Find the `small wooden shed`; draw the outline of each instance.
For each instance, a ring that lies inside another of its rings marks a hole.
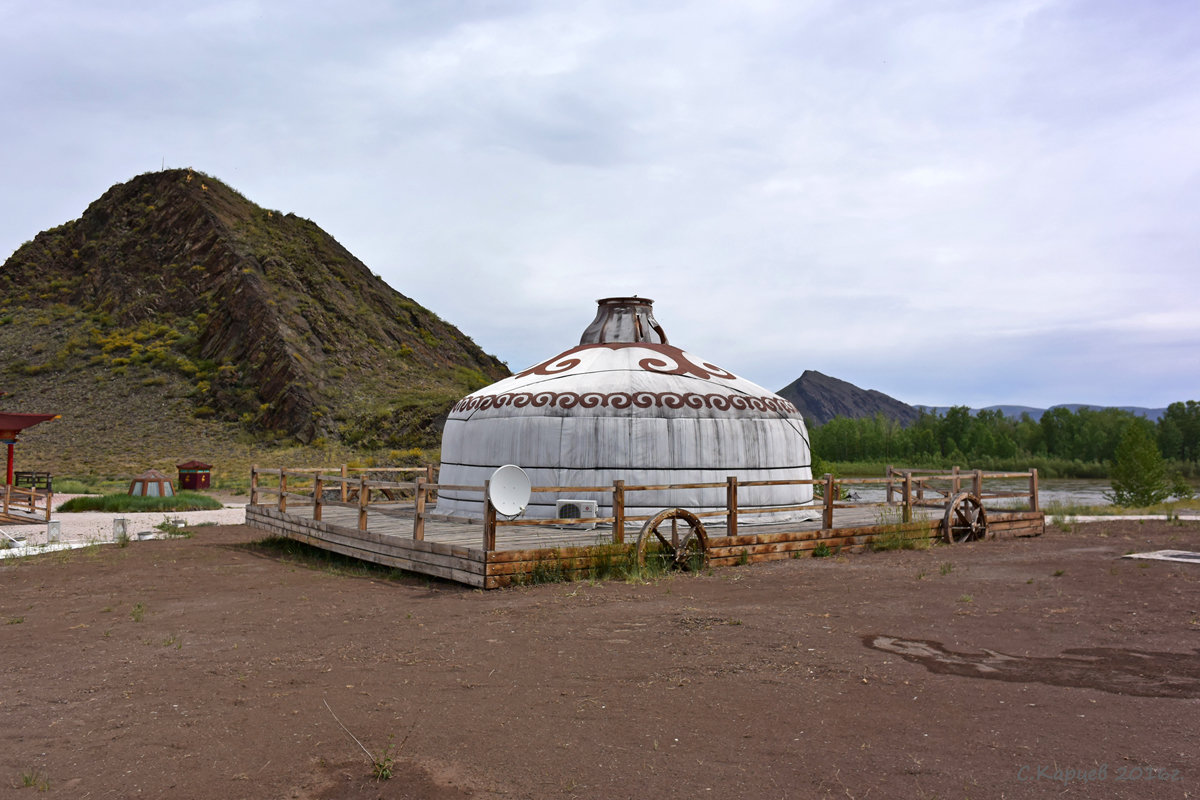
[[[169,497],[175,494],[171,479],[163,473],[157,470],[151,469],[132,480],[128,493],[131,496],[160,497]]]
[[[178,480],[181,490],[196,491],[210,488],[212,465],[194,460],[177,465],[178,473]]]

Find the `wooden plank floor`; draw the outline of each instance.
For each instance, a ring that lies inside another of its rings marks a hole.
[[[45,510],[41,509],[33,514],[15,509],[10,509],[10,513],[6,515],[0,512],[0,523],[8,525],[39,524],[46,524]]]
[[[495,550],[524,550],[559,547],[584,547],[611,543],[613,531],[610,525],[590,530],[572,530],[546,526],[501,526],[497,528]],[[424,541],[441,543],[479,550],[483,542],[483,523],[452,522],[426,519]],[[411,507],[393,506],[368,512],[368,530],[374,533],[411,539],[413,530],[413,512]],[[885,511],[889,513],[889,520],[897,514],[877,506],[837,509],[834,518],[834,529],[869,527],[888,521],[882,518]],[[819,507],[814,510],[815,520],[809,521],[753,525],[739,522],[738,535],[822,530]],[[358,525],[357,509],[327,505],[322,508],[322,521],[334,525],[356,529]],[[725,518],[721,516],[703,520],[709,537],[726,536]],[[289,504],[287,512],[290,516],[312,519],[312,506]],[[625,543],[635,542],[641,525],[625,527]],[[917,514],[929,519],[941,519],[941,510],[917,510]]]

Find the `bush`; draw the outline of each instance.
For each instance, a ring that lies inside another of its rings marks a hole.
[[[221,502],[211,497],[193,492],[181,492],[171,497],[136,497],[121,493],[73,498],[56,509],[61,512],[73,512],[94,511],[131,513],[144,512],[217,510],[223,507]]]

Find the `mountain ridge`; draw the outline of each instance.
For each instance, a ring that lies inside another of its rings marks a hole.
[[[863,389],[846,381],[811,370],[805,370],[800,377],[776,393],[793,403],[805,418],[816,425],[824,424],[837,417],[856,418],[871,417],[880,414],[905,426],[915,421],[922,412],[943,415],[954,406],[909,405],[878,390]],[[973,415],[983,411],[997,411],[1016,420],[1025,412],[1037,422],[1048,410],[1062,408],[1074,412],[1081,409],[1100,410],[1111,407],[1092,404],[1057,404],[1048,408],[1016,405],[998,405],[969,409]],[[1113,406],[1156,422],[1166,413],[1167,409],[1135,406]]]
[[[71,421],[94,416],[150,418],[150,406],[184,427],[226,426],[222,435],[365,447],[437,447],[442,416],[458,397],[508,374],[508,368],[452,325],[388,285],[313,221],[256,205],[218,179],[188,168],[144,174],[109,188],[76,219],[37,234],[0,266],[0,372],[8,411],[49,409],[64,415],[64,424],[45,425],[46,436],[97,436]]]

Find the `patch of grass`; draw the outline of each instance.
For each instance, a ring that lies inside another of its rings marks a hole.
[[[113,513],[160,512],[177,512],[222,509],[222,504],[214,498],[198,493],[184,491],[172,497],[136,497],[121,493],[73,498],[59,506],[57,510],[61,512],[73,512],[96,511]]]
[[[21,624],[25,621],[23,616],[18,617],[9,617],[6,622],[7,625]]]
[[[154,528],[168,536],[176,538],[190,538],[194,535],[187,527],[187,523],[179,519],[173,519],[167,518]]]
[[[669,573],[673,562],[674,553],[656,541],[648,544],[645,553],[644,564],[638,565],[636,561],[636,552],[631,548],[624,579],[628,582],[642,582],[656,580]]]
[[[551,583],[565,582],[570,580],[570,575],[559,556],[556,549],[546,558],[538,558],[529,571],[518,574],[514,582],[523,585],[537,585]]]
[[[811,551],[813,558],[824,558],[832,556],[834,553],[827,543],[823,542],[819,542]]]
[[[737,565],[742,566],[749,564],[749,553],[747,548],[743,548],[740,553],[738,558]]]
[[[1060,577],[1065,574],[1065,569],[1059,569],[1054,571],[1053,576],[1056,577]]]
[[[129,481],[124,482],[99,478],[95,476],[79,477],[61,477],[55,476],[53,487],[56,494],[96,494],[115,493],[123,488],[127,490]]]
[[[969,594],[964,594],[959,597],[959,602],[965,603],[969,603],[973,602],[973,596]]]
[[[395,736],[389,736],[389,743],[379,756],[373,757],[372,762],[372,773],[374,778],[378,781],[388,780],[392,777],[394,768],[394,758],[395,750],[393,740]]]
[[[378,781],[387,780],[392,777],[395,764],[395,755],[404,745],[412,731],[412,728],[398,747],[394,743],[394,735],[390,735],[388,744],[379,755],[372,754],[362,743],[341,721],[333,711],[327,701],[323,701],[327,709],[341,728],[351,737],[364,753],[371,764],[373,777]]]
[[[944,576],[950,574],[953,570],[953,566],[952,562],[942,562],[939,566],[939,571],[940,575]]]
[[[130,613],[130,616],[133,621],[139,623],[143,620],[146,609],[144,603],[138,602],[133,607]]]
[[[38,791],[46,791],[51,787],[48,778],[37,768],[27,769],[22,771],[20,776],[21,782],[21,786],[25,788],[34,788]]]
[[[589,549],[588,553],[590,560],[588,571],[588,579],[592,581],[599,581],[611,579],[624,579],[629,570],[629,549],[619,545],[609,545],[599,544]]]
[[[872,538],[868,546],[871,551],[908,550],[922,550],[932,548],[933,540],[926,536],[911,537],[905,530],[896,530],[877,535]]]

